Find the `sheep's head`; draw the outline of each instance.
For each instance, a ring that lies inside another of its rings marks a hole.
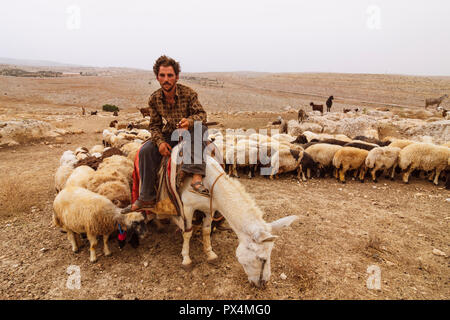
[[[236,256],[239,262],[243,267],[248,277],[249,282],[258,287],[264,287],[270,278],[271,272],[270,262],[271,252],[274,245],[274,240],[278,237],[270,233],[272,232],[276,232],[288,226],[298,218],[298,216],[289,216],[275,221],[269,224],[271,227],[271,232],[264,230],[256,230],[247,237],[242,238],[236,250]]]
[[[122,224],[126,230],[126,240],[119,240],[119,247],[122,248],[124,247],[127,239],[133,248],[137,248],[139,245],[139,239],[144,238],[147,232],[147,228],[146,224],[145,213],[135,212],[132,212],[125,214],[120,217],[118,222]]]

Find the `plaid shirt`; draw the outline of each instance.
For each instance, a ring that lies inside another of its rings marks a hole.
[[[180,84],[176,84],[175,99],[175,104],[172,106],[166,103],[162,89],[155,91],[151,96],[149,100],[150,118],[149,130],[151,133],[151,140],[158,148],[161,143],[166,142],[163,137],[163,133],[172,133],[176,128],[183,117],[189,120],[189,129],[193,128],[194,121],[201,121],[206,124],[207,115],[198,99],[197,93],[192,89],[186,86]],[[163,127],[163,118],[167,122]]]

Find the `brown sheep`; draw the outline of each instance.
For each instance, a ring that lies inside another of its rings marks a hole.
[[[355,178],[359,169],[359,177],[361,182],[364,182],[364,179],[366,171],[365,161],[369,151],[352,147],[343,147],[342,149],[338,150],[335,154],[333,158],[333,166],[338,170],[334,172],[336,179],[339,172],[339,180],[343,183],[345,183],[345,173],[349,170],[355,170]]]

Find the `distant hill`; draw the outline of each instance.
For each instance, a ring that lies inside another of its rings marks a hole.
[[[87,67],[85,66],[56,62],[53,61],[37,60],[17,59],[0,57],[0,64],[15,65],[25,66],[44,67]]]

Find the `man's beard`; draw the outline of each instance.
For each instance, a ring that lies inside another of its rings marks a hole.
[[[162,88],[164,92],[168,92],[172,91],[172,90],[175,86],[176,83],[175,83],[171,86],[168,88],[170,89],[165,89],[168,87],[165,85],[171,85],[169,84],[171,83],[166,83],[164,84],[163,84]]]

